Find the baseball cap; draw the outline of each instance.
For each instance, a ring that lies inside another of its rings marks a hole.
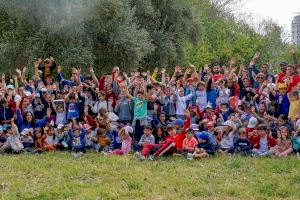
[[[287,64],[287,62],[286,61],[282,61],[281,63],[280,61],[280,66],[284,65],[285,67]]]
[[[175,129],[176,128],[175,125],[171,124],[170,123],[167,127],[167,129]]]
[[[199,126],[196,124],[191,124],[189,128],[189,130],[198,131],[199,131]]]
[[[255,117],[251,117],[249,120],[248,126],[246,127],[251,128],[255,128],[258,123],[258,121]]]
[[[234,127],[234,125],[232,121],[228,120],[226,121],[221,125],[225,126]]]
[[[197,134],[196,132],[196,136],[195,134],[196,138],[201,139],[207,141],[209,141],[209,137],[207,133],[205,132],[198,132]]]
[[[177,119],[173,122],[173,125],[177,126],[175,125],[182,126],[183,126],[184,122],[182,119]]]
[[[11,84],[10,84],[5,87],[8,89],[14,89],[14,86]]]
[[[46,92],[49,91],[45,88],[42,88],[41,91],[42,92]]]

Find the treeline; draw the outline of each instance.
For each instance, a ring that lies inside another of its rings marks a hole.
[[[64,68],[93,66],[97,72],[108,72],[112,66],[117,65],[124,69],[144,67],[171,67],[177,64],[185,66],[192,62],[197,66],[202,66],[207,63],[218,61],[225,65],[233,56],[241,63],[247,63],[256,51],[260,51],[262,56],[262,62],[270,62],[274,64],[281,59],[290,59],[288,53],[289,45],[282,42],[281,37],[282,30],[279,26],[271,22],[266,22],[263,27],[264,35],[257,33],[243,21],[237,21],[230,11],[225,8],[224,2],[228,3],[232,1],[212,0],[112,0],[50,0],[1,0],[0,5],[0,71],[11,71],[17,67],[26,66],[30,67],[37,57],[47,57],[51,54]]]

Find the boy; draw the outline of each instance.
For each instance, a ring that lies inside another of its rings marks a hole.
[[[245,129],[244,128],[240,128],[239,131],[240,137],[234,144],[234,148],[235,152],[241,153],[243,155],[249,155],[251,152],[251,145],[250,141],[247,137],[247,133]]]
[[[198,133],[197,132],[196,137],[198,140],[198,144],[196,149],[195,147],[195,150],[193,154],[188,154],[188,159],[192,160],[198,158],[208,157],[210,155],[214,155],[215,153],[215,147],[210,141],[208,134],[201,132],[203,133]]]
[[[276,140],[268,135],[267,134],[267,128],[265,125],[261,124],[260,124],[257,129],[258,131],[258,135],[255,135],[250,138],[251,143],[253,147],[252,151],[253,155],[262,156],[268,156],[273,154],[273,153],[270,149],[270,148],[275,146],[277,142],[276,141]]]
[[[140,140],[139,141],[137,147],[136,145],[136,149],[137,151],[141,150],[144,144],[155,144],[155,138],[152,133],[152,127],[150,126],[145,126],[144,129],[144,134],[142,135]]]

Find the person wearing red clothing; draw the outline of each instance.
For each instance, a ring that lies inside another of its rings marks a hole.
[[[259,125],[257,129],[258,131],[258,135],[253,135],[250,139],[250,141],[253,147],[252,152],[254,155],[261,156],[268,156],[273,154],[273,151],[269,149],[277,144],[277,143],[275,139],[267,134],[267,128],[265,125],[261,124],[262,125]]]
[[[172,124],[170,124],[167,128],[168,135],[165,139],[163,143],[159,144],[144,144],[141,153],[141,158],[143,159],[149,155],[151,150],[156,152],[149,158],[154,159],[155,159],[160,156],[168,154],[172,154],[176,152],[178,150],[182,149],[183,140],[184,140],[186,135],[186,131],[189,127],[191,123],[191,119],[190,114],[188,110],[186,110],[185,113],[186,119],[181,133],[177,134],[176,131],[176,127]]]

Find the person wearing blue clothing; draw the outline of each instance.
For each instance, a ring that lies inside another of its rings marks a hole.
[[[214,145],[210,142],[210,138],[208,134],[204,132],[199,132],[194,136],[197,138],[198,142],[198,144],[195,150],[192,154],[188,154],[188,159],[193,159],[207,157],[210,155],[214,155],[216,151],[216,149]]]
[[[77,89],[72,89],[69,94],[66,95],[65,98],[67,114],[67,118],[68,120],[77,119],[79,118],[79,108],[78,95],[75,90]]]
[[[72,131],[72,129],[69,129],[68,133],[69,139],[70,137],[72,151],[77,152],[85,152],[85,138],[86,132],[84,128],[79,129],[79,127],[74,127]]]
[[[51,114],[51,109],[48,108],[46,114],[48,115],[39,120],[35,120],[35,118],[32,112],[29,111],[25,112],[23,116],[22,117],[21,111],[19,108],[19,104],[18,102],[16,107],[17,109],[16,113],[17,115],[17,120],[19,131],[22,132],[26,127],[27,129],[40,127],[40,128],[44,127],[49,118]]]
[[[219,94],[219,93],[216,87],[215,88],[215,84],[213,80],[214,79],[209,79],[207,89],[207,102],[209,102],[212,106],[213,109],[217,108],[216,107],[216,99],[218,98]]]

